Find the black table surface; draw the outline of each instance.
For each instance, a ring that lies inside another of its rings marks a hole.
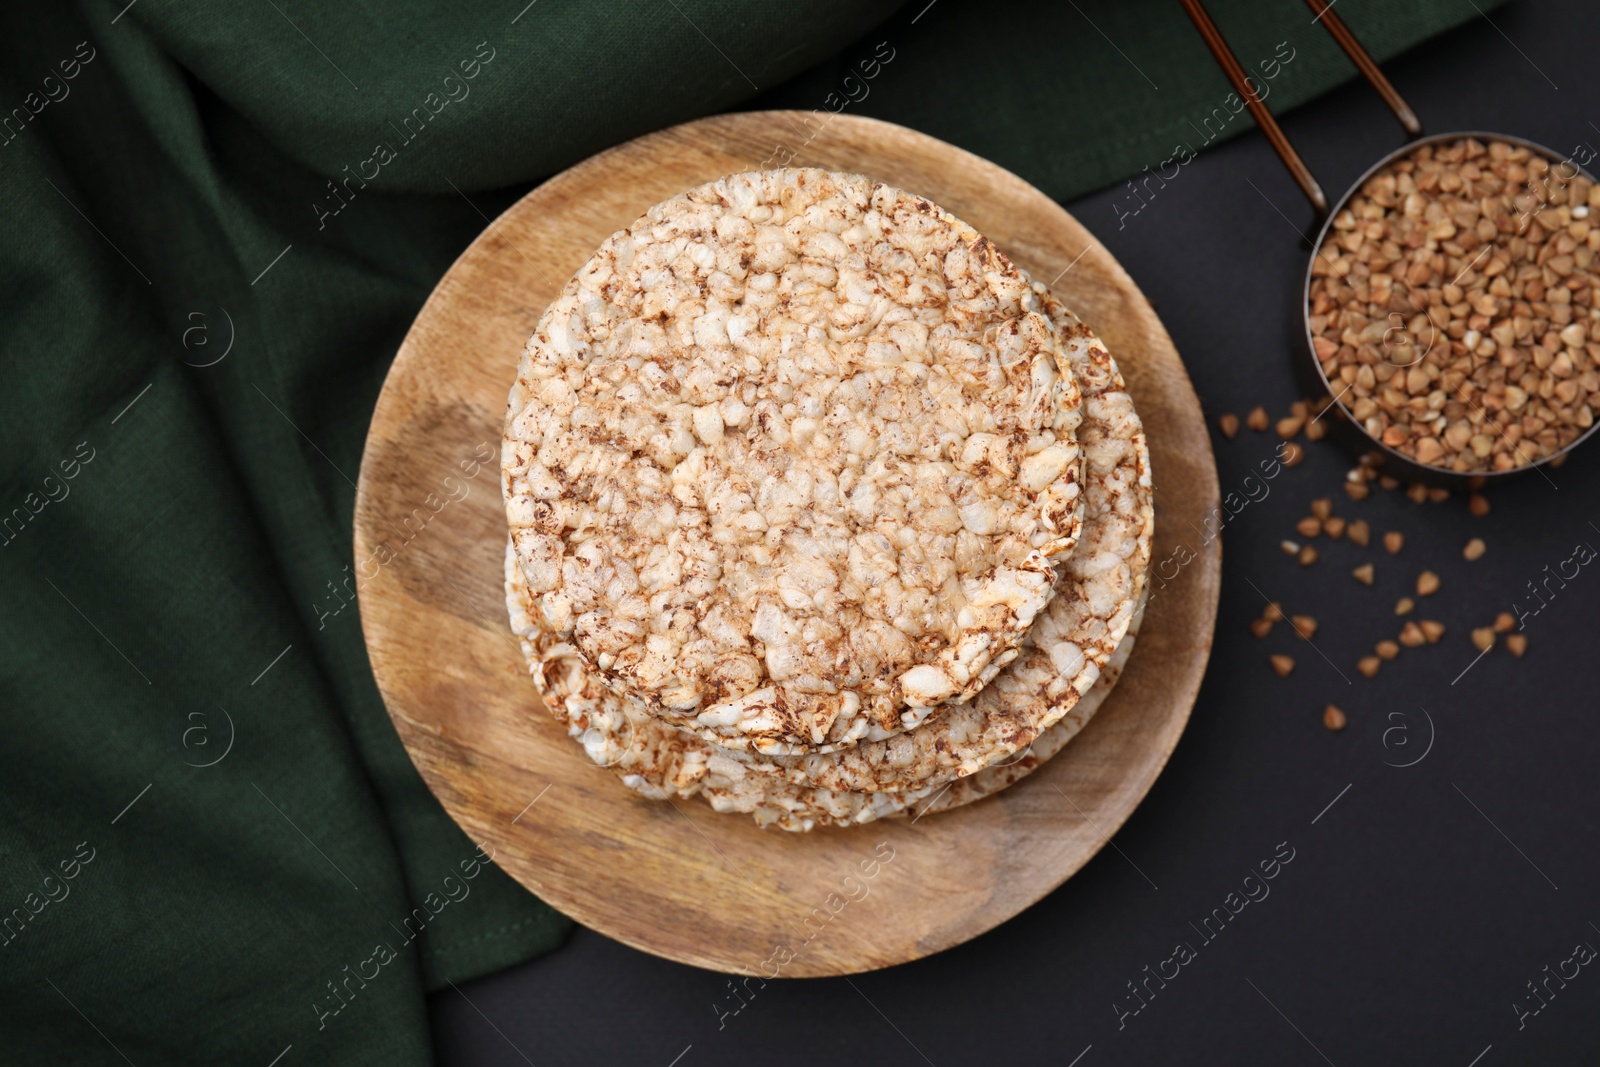
[[[1490,515],[1470,516],[1465,495],[1419,505],[1390,490],[1353,503],[1341,489],[1354,455],[1325,439],[1225,526],[1223,587],[1210,666],[1188,730],[1150,795],[1109,846],[1061,888],[995,931],[925,960],[853,978],[772,981],[737,1012],[724,976],[656,959],[581,928],[551,955],[434,997],[438,1060],[447,1065],[941,1064],[1475,1064],[1600,1063],[1600,966],[1584,964],[1600,946],[1600,796],[1597,792],[1600,567],[1573,568],[1578,545],[1600,546],[1600,444],[1579,449],[1559,470],[1521,475],[1489,490]],[[1216,415],[1264,406],[1277,418],[1306,393],[1293,365],[1305,355],[1298,303],[1312,213],[1262,136],[1257,131],[1201,155],[1119,228],[1127,187],[1102,191],[1066,205],[1109,247],[1153,302],[1181,352],[1210,420],[1223,492],[1238,491],[1277,438],[1244,430],[1230,442],[1215,431]],[[1431,130],[1484,129],[1519,134],[1581,159],[1600,148],[1599,5],[1522,0],[1430,42],[1386,67]],[[1403,137],[1375,95],[1359,81],[1286,116],[1285,129],[1333,196]],[[1369,680],[1354,665],[1401,625],[1392,607],[1425,568],[1443,583],[1413,614],[1448,626],[1440,643],[1406,651]],[[1321,562],[1303,568],[1279,548],[1319,496],[1374,530],[1372,550],[1320,538]],[[1524,620],[1528,651],[1519,661],[1501,645],[1478,661],[1468,632],[1518,605],[1537,608],[1529,583],[1540,588],[1545,605]],[[1313,649],[1280,625],[1264,640],[1249,633],[1265,595],[1319,621]],[[1320,721],[1329,701],[1348,713],[1348,728],[1331,734]],[[1298,662],[1288,679],[1272,673],[1267,656],[1281,651]],[[1379,579],[1367,589],[1349,571],[1374,559]],[[1388,529],[1406,537],[1397,557],[1376,546]],[[1481,560],[1462,559],[1470,537],[1488,544]],[[1277,877],[1249,879],[1264,860]]]

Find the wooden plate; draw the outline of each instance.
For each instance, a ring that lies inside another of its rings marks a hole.
[[[1186,724],[1210,649],[1219,585],[1220,549],[1195,535],[1217,507],[1218,487],[1203,415],[1178,355],[1148,302],[1106,250],[1053,200],[991,163],[912,130],[861,118],[770,111],[719,116],[653,134],[592,157],[534,190],[487,228],[442,279],[405,339],[379,399],[365,449],[354,515],[362,624],[378,685],[410,756],[449,814],[518,881],[579,922],[637,948],[685,963],[731,972],[808,977],[858,972],[914,960],[985,932],[1037,901],[1082,867],[1129,816],[1162,769]],[[747,816],[717,815],[699,801],[644,801],[592,763],[541,708],[506,621],[501,572],[506,529],[498,481],[500,427],[518,353],[548,303],[603,239],[661,200],[724,174],[787,162],[862,173],[928,197],[981,230],[1080,314],[1118,358],[1149,433],[1156,489],[1155,560],[1168,562],[1124,678],[1088,728],[1049,765],[997,797],[946,814],[802,834],[759,830]]]

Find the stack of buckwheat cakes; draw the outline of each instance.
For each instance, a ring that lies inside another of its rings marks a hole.
[[[505,424],[502,465],[509,534],[505,565],[508,610],[542,701],[592,759],[648,798],[703,796],[717,811],[750,813],[759,824],[797,831],[948,810],[1008,787],[1060,751],[1096,712],[1132,649],[1144,595],[1153,523],[1149,461],[1142,426],[1114,361],[1094,333],[981,235],[931,202],[857,175],[791,168],[733,175],[665,201],[605,242],[548,309],[522,354]]]

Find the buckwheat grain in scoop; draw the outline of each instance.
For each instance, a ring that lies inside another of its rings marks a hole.
[[[976,231],[925,200],[861,177],[812,169],[736,174],[670,199],[607,240],[552,304],[526,348],[510,400],[503,455],[505,497],[516,553],[544,628],[567,639],[608,686],[664,720],[719,743],[776,754],[830,751],[913,728],[936,709],[970,700],[1007,663],[1052,592],[1056,564],[1073,550],[1082,520],[1081,393],[1063,357],[1062,341],[1025,274]]]
[[[1313,263],[1309,313],[1312,338],[1322,370],[1352,416],[1370,435],[1420,463],[1456,472],[1509,470],[1552,455],[1589,430],[1600,407],[1600,271],[1593,260],[1600,247],[1599,190],[1570,164],[1547,159],[1523,145],[1468,139],[1421,147],[1369,178],[1333,221],[1325,246]]]

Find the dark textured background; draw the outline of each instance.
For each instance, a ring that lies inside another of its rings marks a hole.
[[[1600,547],[1600,444],[1545,477],[1530,473],[1492,491],[1489,517],[1469,517],[1464,498],[1418,506],[1391,492],[1354,504],[1339,489],[1352,457],[1323,441],[1228,527],[1216,647],[1194,718],[1166,773],[1114,843],[1060,890],[991,934],[922,962],[849,979],[774,982],[718,1029],[726,979],[643,955],[582,929],[552,955],[432,999],[439,1060],[454,1067],[495,1064],[953,1063],[1129,1064],[1594,1063],[1600,1056],[1600,967],[1588,966],[1520,1029],[1512,1002],[1583,940],[1599,948],[1600,862],[1596,857],[1596,639],[1600,634],[1600,568],[1589,566],[1527,626],[1530,652],[1518,662],[1499,647],[1451,685],[1476,654],[1467,637],[1586,541]],[[1156,305],[1184,357],[1210,417],[1263,404],[1277,417],[1299,395],[1291,361],[1302,357],[1296,300],[1307,255],[1292,227],[1309,228],[1311,213],[1261,137],[1254,133],[1202,155],[1120,231],[1113,206],[1126,192],[1112,189],[1067,204],[1109,246]],[[1600,10],[1579,0],[1512,3],[1387,65],[1431,132],[1478,127],[1522,134],[1567,153],[1582,141],[1600,149],[1593,44],[1600,39]],[[1401,140],[1398,128],[1370,91],[1357,83],[1287,115],[1287,129],[1332,195]],[[1305,570],[1276,548],[1315,497],[1332,496],[1337,512],[1407,536],[1400,556],[1320,540],[1323,561]],[[1450,628],[1441,644],[1407,651],[1370,681],[1353,670],[1374,641],[1399,630],[1390,607],[1424,566],[1441,574],[1444,588],[1417,611]],[[1215,942],[1203,946],[1191,929],[1283,841],[1296,851],[1261,903],[1248,905]],[[1197,945],[1199,956],[1120,1031],[1112,1001],[1181,939]],[[1251,583],[1319,623],[1316,654],[1281,627],[1263,642],[1246,632],[1263,602]],[[1223,490],[1235,489],[1275,440],[1245,431],[1232,443],[1215,438]],[[1319,712],[1332,699],[1350,715],[1342,735],[1323,730]],[[1299,661],[1289,680],[1271,674],[1265,657],[1281,650]],[[1366,558],[1377,562],[1378,585],[1364,589],[1347,572]],[[1485,538],[1489,554],[1469,565],[1459,553],[1469,536]],[[1137,62],[1139,42],[1117,42]]]

